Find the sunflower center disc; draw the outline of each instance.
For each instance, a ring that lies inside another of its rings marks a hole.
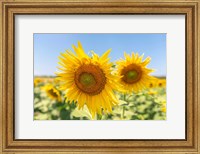
[[[96,84],[96,83],[95,79],[93,75],[89,73],[82,73],[80,76],[80,83],[85,86],[88,87]]]
[[[57,97],[57,94],[52,90],[54,89],[50,89],[48,92],[51,96],[56,97]]]
[[[123,80],[125,83],[130,84],[135,83],[140,80],[142,73],[141,68],[136,65],[132,64],[130,65],[129,65],[122,70],[121,75],[123,75],[122,81]]]
[[[96,95],[100,93],[104,88],[106,83],[106,79],[105,75],[102,70],[102,69],[95,65],[91,64],[86,64],[81,66],[76,70],[75,75],[75,83],[76,85],[81,91],[90,95]]]
[[[138,75],[137,71],[133,70],[132,71],[128,71],[127,74],[127,78],[131,80],[135,80],[136,79]]]

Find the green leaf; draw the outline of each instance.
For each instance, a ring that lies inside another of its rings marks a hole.
[[[127,105],[129,103],[123,100],[119,100],[119,104],[118,105],[122,106],[123,105]]]
[[[85,117],[91,120],[92,120],[91,114],[90,114],[88,109],[85,105],[82,110],[81,108],[80,111],[77,107],[72,113],[71,116],[74,117],[72,116],[77,117],[78,117],[82,119]]]

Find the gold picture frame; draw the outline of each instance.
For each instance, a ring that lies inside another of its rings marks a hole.
[[[0,59],[0,82],[1,80],[0,89],[0,131],[0,142],[1,146],[0,153],[6,154],[31,153],[52,153],[56,154],[65,153],[137,153],[200,153],[200,109],[198,92],[200,87],[200,52],[199,47],[200,41],[200,8],[199,10],[200,0],[146,0],[142,1],[138,0],[58,0],[2,0],[0,3],[1,12],[0,21]],[[54,14],[156,14],[162,15],[167,14],[183,14],[186,18],[186,60],[186,113],[186,139],[182,140],[169,139],[167,140],[111,140],[16,140],[14,132],[15,128],[14,121],[14,110],[15,106],[14,101],[15,96],[14,87],[15,83],[14,78],[15,75],[14,70],[15,45],[14,38],[14,23],[16,14],[45,14],[49,15]]]

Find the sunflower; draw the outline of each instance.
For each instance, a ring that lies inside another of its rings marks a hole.
[[[165,101],[161,103],[163,104],[162,105],[161,110],[162,112],[166,112],[166,101]]]
[[[154,90],[151,90],[147,92],[149,93],[147,94],[152,95],[156,95],[158,92]]]
[[[85,53],[80,42],[78,42],[78,46],[72,46],[75,52],[75,53],[67,49],[66,52],[61,54],[59,58],[60,72],[56,73],[60,81],[60,85],[61,90],[65,90],[66,92],[65,96],[67,101],[73,101],[72,100],[76,102],[79,109],[82,109],[85,104],[87,106],[93,118],[95,117],[96,113],[102,115],[102,109],[106,113],[112,112],[112,106],[117,105],[118,101],[115,95],[113,90],[118,88],[117,80],[115,75],[111,73],[112,67],[112,63],[109,62],[108,56],[111,50],[108,50],[100,57],[92,51],[92,56],[90,57]]]
[[[155,88],[157,84],[156,81],[157,80],[153,81],[150,81],[148,84],[148,88]]]
[[[54,84],[59,84],[59,81],[56,77],[53,81]]]
[[[157,82],[157,87],[166,87],[166,80],[164,79],[159,79]]]
[[[149,75],[152,71],[153,73],[153,69],[149,69],[145,67],[149,64],[149,63],[151,59],[152,58],[148,57],[143,61],[143,55],[141,56],[139,56],[137,52],[136,54],[132,52],[132,55],[129,55],[125,53],[124,54],[125,59],[121,59],[115,63],[117,63],[117,72],[118,76],[123,76],[119,79],[119,83],[123,86],[123,90],[124,90],[129,93],[133,92],[137,92],[143,89],[148,87],[149,83],[154,80],[154,77],[153,77]]]
[[[40,78],[35,78],[34,81],[34,87],[35,87],[40,83],[44,81]]]
[[[42,87],[42,90],[46,91],[47,94],[51,99],[56,100],[60,102],[61,101],[61,97],[60,93],[54,86],[50,85],[45,85],[47,86]]]

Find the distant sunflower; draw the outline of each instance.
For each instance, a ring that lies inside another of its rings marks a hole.
[[[166,80],[164,79],[159,79],[157,82],[157,87],[166,87]]]
[[[162,105],[161,110],[162,112],[166,112],[166,101],[165,101],[161,103],[163,104]]]
[[[55,84],[59,84],[59,80],[56,78],[54,78],[53,83]]]
[[[112,112],[112,106],[116,105],[118,102],[113,90],[117,88],[117,84],[116,77],[111,73],[112,67],[112,63],[109,62],[108,56],[111,50],[106,51],[100,58],[96,53],[92,52],[92,56],[90,57],[85,53],[80,42],[78,42],[78,47],[72,46],[75,52],[74,54],[71,50],[66,50],[66,52],[61,54],[59,64],[63,67],[59,68],[62,71],[57,74],[60,81],[61,89],[66,91],[65,97],[70,101],[74,100],[78,105],[79,109],[83,108],[86,104],[93,118],[97,113],[102,115],[102,108],[106,112]]]
[[[34,88],[36,86],[43,81],[42,79],[37,77],[37,78],[34,79]]]
[[[147,92],[149,93],[147,94],[152,95],[156,95],[158,92],[154,90],[151,90]]]
[[[148,83],[148,88],[155,88],[156,84],[156,82],[154,81],[152,81]]]
[[[143,61],[142,62],[143,56],[139,56],[137,52],[136,54],[132,52],[132,55],[127,55],[129,54],[124,53],[125,59],[121,59],[118,61],[117,62],[118,66],[117,67],[117,74],[120,76],[122,76],[119,81],[123,86],[123,90],[124,90],[130,93],[131,92],[137,92],[143,89],[148,87],[149,83],[154,80],[154,77],[153,77],[149,75],[152,71],[153,73],[153,69],[149,69],[145,67],[149,64],[149,63],[151,59],[150,57],[147,58]]]
[[[60,102],[61,101],[61,97],[60,93],[54,86],[50,85],[45,85],[47,86],[42,87],[42,90],[46,91],[47,94],[51,99],[56,100]]]
[[[162,112],[166,112],[166,106],[163,106],[161,110]]]

